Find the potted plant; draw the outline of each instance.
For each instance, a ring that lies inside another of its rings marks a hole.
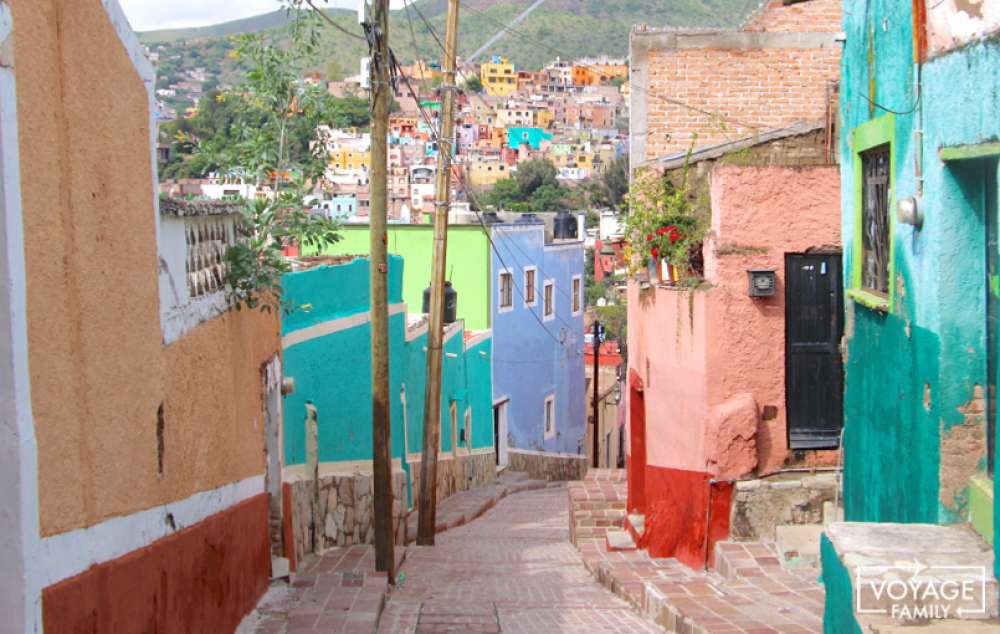
[[[679,184],[675,184],[665,175],[653,169],[645,169],[636,174],[627,197],[628,213],[625,218],[625,233],[628,240],[627,254],[632,274],[645,267],[652,268],[661,283],[676,284],[687,282],[692,276],[691,255],[701,244],[705,231],[705,221],[697,213],[691,201],[687,184],[687,165],[681,171]]]

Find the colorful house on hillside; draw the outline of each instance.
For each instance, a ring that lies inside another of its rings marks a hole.
[[[0,359],[0,481],[3,485],[0,519],[0,629],[9,633],[68,632],[232,632],[268,588],[274,551],[280,554],[281,538],[270,530],[281,523],[280,458],[275,442],[281,424],[279,323],[276,314],[232,310],[221,282],[222,254],[234,239],[239,207],[231,203],[160,200],[157,196],[154,71],[116,1],[0,1]]]
[[[840,105],[845,308],[844,499],[846,523],[829,526],[823,545],[823,576],[826,587],[826,632],[858,632],[879,615],[889,619],[915,607],[912,595],[881,603],[870,592],[891,575],[907,580],[913,573],[892,565],[907,558],[924,563],[927,577],[954,581],[956,569],[940,569],[941,565],[968,566],[972,580],[967,603],[939,597],[929,617],[979,618],[996,613],[997,537],[995,479],[997,401],[996,388],[1000,354],[998,267],[998,173],[1000,125],[1000,14],[995,3],[921,2],[894,3],[847,0],[844,9],[845,41]],[[971,632],[972,624],[952,621],[939,627]],[[883,569],[858,567],[859,553],[870,563]]]
[[[533,150],[541,150],[544,144],[548,144],[553,138],[553,134],[546,132],[543,128],[537,127],[509,127],[507,130],[507,147],[515,151],[519,151],[521,147],[526,145]]]
[[[498,56],[493,56],[490,61],[482,63],[480,67],[480,80],[487,95],[505,97],[516,91],[518,86],[517,77],[514,65],[505,58]]]
[[[683,262],[664,263],[628,284],[628,521],[641,546],[657,557],[673,557],[700,569],[711,558],[715,541],[722,539],[775,540],[776,523],[814,523],[833,490],[798,502],[816,512],[756,525],[739,516],[733,482],[765,477],[787,467],[835,465],[841,421],[840,319],[839,174],[832,160],[828,83],[836,78],[838,22],[827,14],[831,0],[813,0],[789,5],[774,1],[762,10],[784,16],[768,21],[777,30],[762,32],[637,31],[632,34],[631,78],[638,88],[631,96],[633,193],[639,196],[645,179],[687,180],[692,203],[706,228]],[[690,83],[709,67],[724,88],[712,92],[698,91],[697,105],[717,114],[674,116],[677,100],[689,99]],[[746,130],[742,138],[726,141],[739,129],[714,130],[719,118],[745,121],[748,98],[781,125]],[[795,108],[769,108],[770,95],[780,92]],[[678,280],[666,263],[688,271],[688,280]],[[816,63],[799,73],[805,57]]]
[[[297,308],[283,319],[282,338],[285,376],[295,380],[295,392],[285,397],[284,454],[284,492],[290,501],[291,515],[284,518],[288,557],[294,564],[306,554],[330,547],[372,542],[372,440],[370,367],[369,261],[363,257],[332,265],[321,264],[284,275],[282,282],[284,298]],[[492,348],[490,331],[467,331],[461,320],[446,326],[442,377],[438,500],[495,479],[491,374]],[[403,301],[404,261],[394,255],[389,262],[390,409],[394,498],[399,501],[393,523],[398,543],[404,543],[406,510],[415,506],[422,450],[426,366],[427,322],[422,315],[408,315],[408,305]],[[322,492],[318,499],[314,495],[317,486]]]
[[[498,463],[543,479],[570,479],[581,475],[587,460],[580,453],[584,436],[582,344],[582,310],[583,240],[555,238],[552,214],[545,221],[510,213],[506,218],[526,222],[503,222],[491,225],[450,223],[447,246],[447,275],[458,295],[457,316],[472,330],[491,330],[493,337],[494,430]],[[388,229],[388,251],[405,259],[401,297],[412,307],[421,306],[423,292],[430,280],[433,227],[429,225],[391,225]],[[369,247],[368,225],[347,225],[342,228],[342,240],[328,249],[327,254],[363,253]],[[524,304],[527,279],[531,279],[532,302]],[[545,432],[545,415],[551,424]],[[580,292],[575,304],[573,292]]]

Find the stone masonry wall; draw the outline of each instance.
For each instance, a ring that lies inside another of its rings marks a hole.
[[[773,541],[775,537],[775,527],[780,525],[801,524],[823,524],[825,514],[832,514],[838,484],[836,472],[820,472],[815,474],[792,474],[761,479],[737,481],[732,506],[730,524],[730,539],[737,541]]]
[[[547,455],[543,453],[531,453],[521,452],[511,449],[508,453],[508,468],[513,471],[520,472],[525,472],[533,479],[551,481],[565,481],[582,480],[588,471],[588,456],[569,456],[562,454]]]
[[[437,465],[437,502],[443,500],[458,492],[490,483],[496,480],[496,461],[494,452],[480,454],[462,455],[445,459],[439,459]],[[420,459],[409,463],[413,485],[414,509],[418,505],[420,486]]]
[[[374,530],[372,516],[374,477],[370,474],[357,473],[349,475],[321,476],[317,513],[313,515],[314,483],[310,480],[298,480],[290,483],[292,495],[292,524],[296,560],[300,562],[305,555],[314,551],[313,543],[314,533],[320,550],[332,547],[374,542]],[[406,488],[405,473],[401,470],[394,470],[392,481],[393,505],[393,528],[397,544],[405,543]]]

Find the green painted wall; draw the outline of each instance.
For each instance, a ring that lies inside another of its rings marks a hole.
[[[481,226],[476,225],[450,226],[448,234],[446,275],[458,293],[458,318],[463,319],[468,330],[484,330],[490,328],[490,290],[492,286],[489,273],[490,257],[489,244]],[[430,283],[433,245],[432,225],[388,225],[388,249],[390,253],[401,256],[406,262],[403,278],[403,298],[410,312],[420,312],[422,305],[422,292]],[[324,251],[332,255],[352,254],[356,255],[369,253],[369,229],[367,225],[344,225],[341,229],[342,240]]]
[[[855,596],[850,575],[847,569],[839,559],[835,549],[825,534],[821,538],[820,554],[822,567],[822,581],[825,587],[825,603],[823,621],[825,634],[861,634],[862,632],[854,617]]]
[[[857,130],[875,120],[890,124],[893,142],[891,216],[896,216],[895,201],[919,194],[914,165],[922,154],[923,190],[919,203],[926,217],[921,229],[892,220],[891,299],[887,312],[873,309],[862,301],[846,301],[844,481],[846,519],[862,521],[953,522],[968,519],[968,491],[959,491],[956,497],[942,494],[942,481],[969,450],[953,440],[957,425],[970,425],[985,434],[983,417],[968,409],[977,386],[986,386],[985,227],[980,190],[983,164],[975,161],[942,162],[938,155],[942,147],[990,142],[1000,136],[1000,76],[994,71],[1000,63],[1000,46],[995,40],[971,45],[929,61],[923,65],[921,107],[916,108],[911,3],[894,0],[846,0],[844,7],[845,41],[841,85],[841,162],[845,280],[856,280],[858,177],[855,168]],[[893,116],[869,104],[866,97],[900,114]]]

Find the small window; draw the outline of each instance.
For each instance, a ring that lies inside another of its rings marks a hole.
[[[525,306],[532,306],[536,305],[536,267],[527,267],[524,272],[524,288]]]
[[[572,313],[575,315],[581,312],[582,302],[582,280],[580,276],[574,276],[572,280]]]
[[[888,295],[889,235],[889,178],[890,146],[886,144],[861,153],[863,181],[862,186],[862,260],[861,285],[863,289],[880,295]]]
[[[554,394],[546,397],[544,404],[544,438],[547,439],[554,437],[556,434],[556,426],[554,404],[555,398]]]
[[[512,274],[508,271],[504,271],[500,273],[499,284],[499,306],[501,311],[511,310],[513,306],[513,299],[512,289],[513,285]]]
[[[554,295],[554,282],[550,280],[545,282],[543,293],[543,300],[544,304],[543,309],[543,319],[548,320],[555,318]]]

